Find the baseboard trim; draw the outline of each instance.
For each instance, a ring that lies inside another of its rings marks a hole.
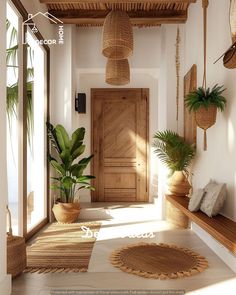
[[[11,294],[11,275],[6,275],[0,282],[0,294],[9,295]]]
[[[192,222],[192,229],[204,243],[208,245],[208,246],[227,266],[235,273],[236,273],[236,256],[225,247],[217,241],[209,234],[204,230],[196,224]]]

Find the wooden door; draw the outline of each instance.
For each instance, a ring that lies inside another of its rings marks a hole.
[[[94,156],[92,167],[93,174],[96,178],[93,183],[96,189],[92,194],[92,200],[99,202],[148,202],[148,89],[92,89],[91,95],[92,101],[92,152]]]

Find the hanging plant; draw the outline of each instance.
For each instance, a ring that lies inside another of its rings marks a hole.
[[[204,150],[207,150],[207,141],[206,130],[215,124],[216,121],[217,111],[218,108],[221,112],[225,109],[226,103],[226,99],[222,94],[225,90],[223,86],[218,86],[217,84],[211,89],[206,87],[207,83],[207,9],[209,4],[208,0],[202,0],[203,14],[203,25],[204,31],[203,29],[204,43],[204,63],[203,82],[202,87],[200,87],[194,91],[188,94],[185,99],[186,106],[188,107],[190,112],[194,111],[195,115],[195,119],[198,127],[204,130]]]
[[[191,92],[186,96],[185,103],[190,112],[194,112],[197,126],[204,130],[204,151],[207,147],[206,136],[206,130],[215,124],[216,120],[217,113],[217,109],[221,111],[224,111],[226,104],[226,98],[222,94],[226,89],[222,86],[215,85],[212,89],[208,88],[206,90],[202,87],[200,87],[192,92]]]

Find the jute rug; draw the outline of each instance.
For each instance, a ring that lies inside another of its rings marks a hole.
[[[194,275],[204,271],[208,267],[208,263],[205,258],[189,249],[180,247],[173,245],[149,243],[141,243],[137,244],[129,245],[113,252],[110,258],[111,264],[125,272],[130,273],[147,278],[158,279],[175,279]]]
[[[25,272],[35,273],[36,272],[41,273],[64,272],[87,272],[88,267],[94,244],[96,240],[94,233],[99,231],[101,224],[99,223],[89,223],[84,223],[62,224],[53,223],[38,236],[31,246],[27,247],[27,267]],[[82,226],[90,229],[89,237],[83,237],[87,234],[82,230]]]

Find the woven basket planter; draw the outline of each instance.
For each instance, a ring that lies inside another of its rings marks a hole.
[[[133,35],[132,26],[129,17],[125,11],[111,11],[105,19],[103,29],[103,37],[102,54],[106,57],[112,59],[126,59],[132,54],[133,50]]]
[[[175,171],[173,175],[170,178],[168,182],[168,189],[170,192],[172,194],[176,196],[186,196],[188,195],[191,188],[191,186],[188,180],[183,171]]]
[[[12,275],[12,278],[14,278],[23,272],[26,267],[26,246],[24,237],[12,236],[10,233],[7,237],[7,273]]]
[[[212,105],[207,109],[204,107],[200,107],[195,113],[195,119],[198,126],[200,128],[204,130],[204,150],[208,149],[207,148],[207,143],[206,130],[208,129],[216,123],[217,109],[218,108],[214,105]]]
[[[129,83],[130,81],[130,69],[129,64],[127,59],[121,60],[115,60],[109,59],[107,60],[106,71],[106,83],[113,85],[119,86],[120,85],[125,85]]]
[[[59,202],[55,204],[54,205],[52,209],[52,210],[57,221],[61,223],[73,223],[77,221],[80,214],[80,203],[63,203]]]
[[[23,272],[26,267],[26,247],[25,240],[23,237],[15,236],[12,235],[12,229],[11,214],[9,209],[7,205],[7,214],[9,222],[9,231],[7,234],[7,273],[12,275],[12,278],[14,278]]]

